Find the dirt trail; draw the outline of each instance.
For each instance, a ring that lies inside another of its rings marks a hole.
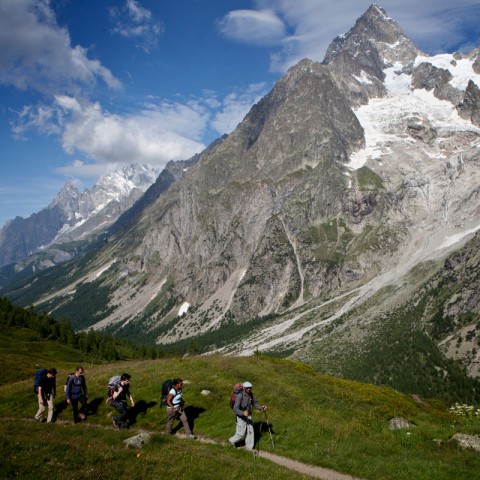
[[[340,473],[333,470],[303,463],[265,451],[258,451],[258,457],[263,458],[300,473],[325,480],[361,480],[350,475]]]
[[[361,479],[326,468],[321,467],[304,463],[266,451],[258,450],[256,453],[256,457],[265,459],[287,468],[312,477],[327,480],[361,480]],[[196,439],[203,443],[222,445],[226,446],[226,442],[220,442],[201,436]],[[176,434],[177,437],[182,438],[189,438],[185,435],[181,434]]]

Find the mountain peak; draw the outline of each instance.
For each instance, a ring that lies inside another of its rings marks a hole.
[[[346,34],[337,36],[328,47],[323,63],[328,64],[332,62],[343,53],[349,53],[353,58],[366,56],[369,51],[371,56],[375,54],[379,55],[384,65],[398,62],[405,64],[412,62],[420,51],[406,36],[396,21],[387,15],[384,9],[376,4],[372,4],[362,16],[358,18],[355,24]]]
[[[376,4],[372,4],[363,15],[358,18],[354,26],[345,34],[337,36],[328,47],[323,63],[327,66],[345,94],[353,105],[368,103],[368,98],[385,96],[386,92],[384,84],[385,75],[384,70],[394,65],[403,66],[410,66],[421,52],[404,33],[398,24],[386,14],[384,10]]]

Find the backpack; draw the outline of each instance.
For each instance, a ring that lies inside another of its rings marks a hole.
[[[242,393],[243,389],[243,384],[239,383],[238,383],[234,385],[233,392],[230,399],[230,406],[233,410],[235,403],[235,399],[237,394]]]
[[[107,403],[113,404],[113,394],[116,388],[117,388],[121,381],[121,375],[117,375],[110,378],[108,383],[107,396]]]
[[[48,370],[44,368],[41,368],[36,372],[34,380],[34,393],[37,394],[38,394],[38,390],[41,380],[45,377],[46,377]]]
[[[162,383],[161,398],[161,406],[167,406],[166,400],[170,391],[173,387],[173,380],[169,379],[170,380],[166,380]]]
[[[65,382],[64,386],[64,390],[66,393],[67,389],[67,386],[70,379],[74,374],[74,372],[73,372],[69,374]]]

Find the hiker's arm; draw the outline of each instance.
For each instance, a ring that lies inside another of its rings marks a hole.
[[[114,391],[112,397],[114,401],[117,397],[118,397],[123,390],[123,387],[120,383],[115,391],[114,389]]]
[[[70,377],[67,382],[66,391],[66,400],[69,405],[71,402],[70,396],[71,394],[71,387],[73,379],[73,377]]]
[[[253,404],[256,409],[259,410],[263,411],[266,410],[267,407],[263,405],[260,405],[257,400],[255,396],[252,395]]]
[[[130,403],[131,407],[134,407],[135,405],[134,399],[133,398],[131,394],[129,395]]]

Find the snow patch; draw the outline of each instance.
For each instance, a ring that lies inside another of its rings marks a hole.
[[[449,82],[452,86],[461,90],[465,90],[470,79],[474,81],[480,87],[480,75],[473,70],[472,60],[465,58],[456,60],[452,54],[440,54],[432,57],[419,55],[415,61],[414,66],[417,66],[422,63],[425,62],[429,63],[438,68],[445,69],[451,73],[453,77]]]
[[[366,105],[361,106],[354,111],[364,130],[366,147],[352,154],[349,161],[346,165],[349,169],[356,170],[362,167],[370,160],[384,159],[385,155],[392,152],[389,145],[398,141],[398,131],[399,123],[415,116],[429,121],[433,127],[441,131],[472,131],[480,134],[480,129],[474,126],[467,120],[461,118],[456,109],[449,101],[436,99],[432,91],[421,89],[414,90],[411,86],[411,76],[401,72],[401,65],[397,64],[385,70],[385,84],[388,93],[386,97],[373,99]],[[404,143],[414,143],[413,139],[405,134]]]
[[[178,312],[178,316],[182,316],[182,315],[187,313],[190,307],[190,305],[188,302],[184,302],[181,306]]]
[[[370,76],[364,71],[362,71],[360,77],[353,75],[354,78],[360,83],[372,85],[373,83],[373,81],[369,78]]]

